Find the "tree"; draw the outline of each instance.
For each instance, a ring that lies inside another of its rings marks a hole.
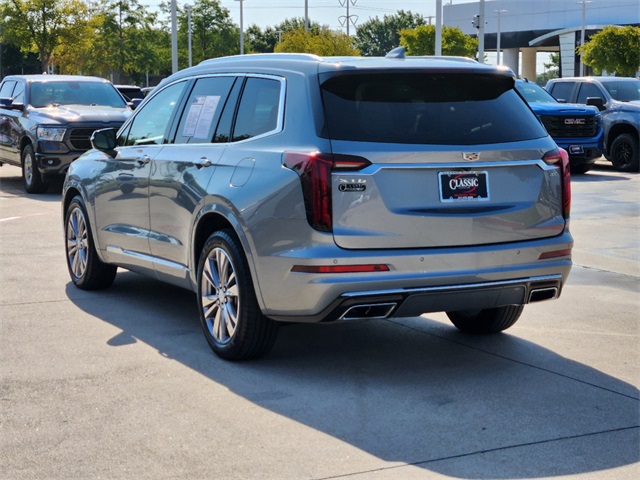
[[[583,63],[593,68],[598,75],[604,70],[622,76],[633,77],[640,69],[640,27],[629,26],[625,27],[608,26],[594,35],[582,46],[577,49],[582,56]]]
[[[322,27],[318,33],[306,32],[303,27],[287,32],[282,35],[282,42],[278,43],[275,48],[275,52],[310,53],[322,56],[346,56],[359,55],[359,51],[355,48],[353,38],[344,33],[331,30],[327,27]]]
[[[266,27],[263,32],[257,25],[251,25],[245,32],[245,41],[247,45],[246,51],[253,53],[269,53],[274,52],[277,43],[282,34],[297,29],[304,28],[305,23],[304,18],[293,18],[285,20],[279,24],[273,27]],[[321,29],[321,25],[317,22],[309,21],[309,31],[318,35]]]
[[[54,51],[69,38],[76,38],[79,31],[84,28],[88,19],[88,11],[85,3],[79,0],[3,0],[1,10],[2,18],[6,18],[4,37],[6,41],[19,47],[23,53],[32,52],[37,53],[41,64],[41,71],[46,71],[51,61]]]
[[[419,14],[414,14],[408,11],[400,10],[394,15],[387,15],[381,20],[377,17],[369,20],[357,27],[356,40],[356,46],[364,56],[383,56],[391,50],[400,45],[400,31],[406,29],[413,29],[418,26],[426,24],[424,17]]]
[[[239,54],[240,50],[240,37],[239,28],[232,21],[229,10],[221,6],[219,0],[195,0],[191,9],[192,27],[192,51],[193,65],[207,59]],[[179,11],[178,24],[179,65],[183,67],[188,66],[188,22],[186,9]]]
[[[400,32],[400,44],[406,47],[408,55],[435,55],[435,26],[429,25],[422,25],[412,29],[405,29]],[[448,56],[461,56],[475,58],[477,54],[478,43],[476,39],[465,35],[459,28],[443,26],[442,31],[442,54]]]

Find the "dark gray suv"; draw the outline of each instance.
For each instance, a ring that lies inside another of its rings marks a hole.
[[[70,163],[91,147],[90,138],[93,131],[107,127],[119,128],[129,116],[131,112],[124,99],[109,81],[94,77],[54,75],[19,75],[5,77],[0,85],[0,165],[8,163],[22,168],[25,191],[38,194],[46,189],[51,178],[64,176]]]
[[[527,303],[558,298],[571,268],[572,237],[569,232],[570,177],[567,152],[559,149],[515,89],[512,71],[468,62],[431,58],[328,58],[299,54],[267,54],[214,59],[173,75],[158,85],[117,133],[112,129],[95,132],[92,149],[71,165],[66,178],[62,201],[67,262],[72,282],[81,289],[107,288],[113,281],[120,266],[196,292],[203,332],[213,350],[226,360],[263,356],[273,344],[280,322],[327,322],[409,316],[445,310],[456,327],[471,333],[495,333],[514,325]]]

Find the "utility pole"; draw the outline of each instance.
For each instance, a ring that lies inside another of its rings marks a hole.
[[[309,28],[309,24],[308,7],[308,0],[305,0],[305,32],[308,32]]]
[[[355,6],[357,0],[339,0],[339,2],[342,7],[346,7],[346,16],[340,16],[339,19],[341,26],[346,26],[346,33],[348,37],[350,34],[350,24],[355,25],[358,19],[358,15],[350,15],[350,7],[351,5]]]
[[[582,5],[582,15],[581,38],[581,44],[580,42],[581,48],[585,43],[585,39],[586,17],[586,5],[592,2],[589,0],[583,0],[576,2]],[[582,60],[583,55],[580,52],[580,70],[579,74],[581,77],[584,76],[584,64]]]
[[[243,0],[235,0],[240,2],[240,55],[244,55],[244,39],[243,18]]]
[[[178,59],[177,36],[177,0],[171,0],[171,43],[172,69],[172,73],[176,73],[178,70]]]
[[[478,60],[480,63],[484,63],[484,44],[485,22],[485,0],[480,0],[479,7],[479,12],[478,23],[479,21],[478,30]]]
[[[435,56],[442,56],[442,31],[443,9],[442,0],[436,0],[436,11],[435,44]]]
[[[192,67],[192,25],[191,8],[192,8],[190,4],[188,4],[184,7],[186,7],[188,15],[188,63],[189,67]]]
[[[501,58],[501,13],[507,12],[507,10],[501,9],[499,10],[494,10],[497,14],[497,44],[496,48],[497,52],[497,60],[496,64],[500,66]]]

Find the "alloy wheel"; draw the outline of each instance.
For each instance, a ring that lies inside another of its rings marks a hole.
[[[73,274],[77,278],[81,278],[85,273],[87,266],[88,240],[88,234],[86,222],[83,213],[80,208],[76,207],[69,215],[66,231],[67,255],[70,268]]]
[[[227,252],[221,248],[217,247],[210,252],[204,263],[200,292],[204,317],[209,332],[216,341],[222,344],[226,344],[232,339],[237,327],[240,305],[239,293],[235,269]]]

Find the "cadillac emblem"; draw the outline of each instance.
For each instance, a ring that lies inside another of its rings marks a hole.
[[[462,155],[464,160],[467,161],[478,161],[480,156],[480,153],[467,153],[463,152]]]

